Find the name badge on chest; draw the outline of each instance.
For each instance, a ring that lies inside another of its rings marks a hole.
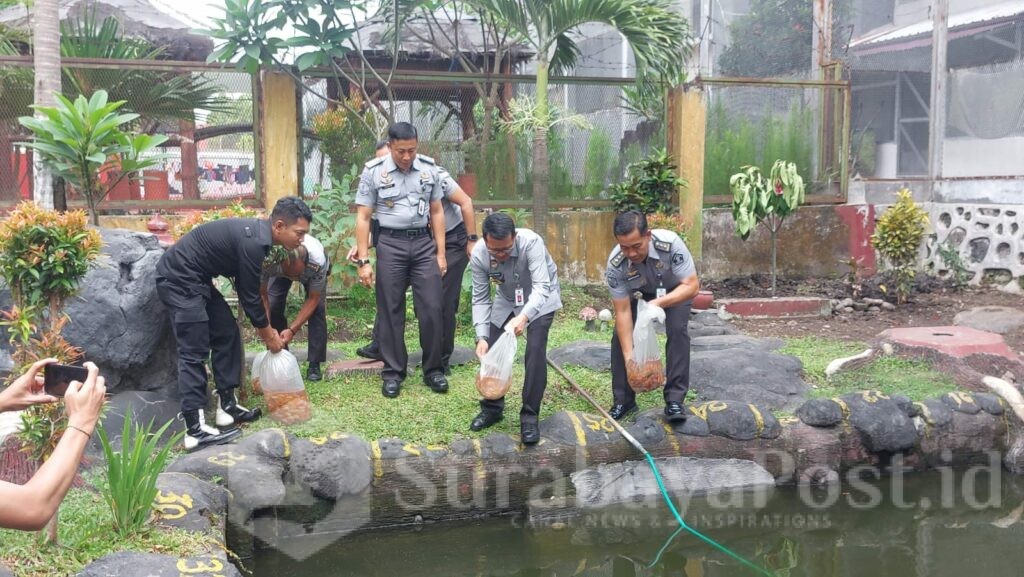
[[[421,217],[427,213],[428,203],[425,199],[420,199],[418,205],[418,213]]]
[[[514,296],[514,303],[516,307],[525,305],[525,300],[524,289],[520,287],[515,289]]]
[[[661,298],[665,296],[667,291],[664,287],[658,287],[656,290],[656,298]]]

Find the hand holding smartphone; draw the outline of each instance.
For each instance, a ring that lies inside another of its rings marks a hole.
[[[88,370],[83,367],[53,363],[45,366],[44,371],[44,392],[55,397],[63,397],[71,381],[75,380],[84,383],[88,376]]]

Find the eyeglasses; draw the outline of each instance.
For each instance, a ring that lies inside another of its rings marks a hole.
[[[488,253],[494,256],[501,256],[510,254],[512,252],[514,245],[511,245],[507,247],[493,249],[489,248],[487,249]]]

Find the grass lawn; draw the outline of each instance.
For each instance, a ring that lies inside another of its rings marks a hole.
[[[314,417],[303,424],[283,427],[299,437],[322,437],[336,431],[353,433],[367,440],[391,437],[422,444],[448,443],[454,439],[480,437],[496,432],[518,435],[523,345],[521,340],[513,386],[506,400],[505,421],[479,433],[468,431],[469,423],[479,410],[475,381],[476,363],[453,368],[448,394],[435,394],[422,384],[422,373],[418,370],[408,375],[399,398],[389,400],[380,393],[380,377],[359,375],[306,384],[314,409]],[[956,387],[949,378],[930,369],[926,363],[885,358],[859,370],[840,375],[826,383],[823,368],[833,359],[861,352],[867,346],[817,339],[792,339],[781,352],[799,357],[804,363],[807,382],[813,385],[812,397],[830,397],[865,388],[905,394],[915,400],[940,395]],[[585,332],[578,313],[583,307],[608,308],[611,304],[604,287],[563,287],[563,310],[558,312],[549,337],[549,349],[578,340],[609,341],[612,328],[599,332]],[[355,349],[368,341],[374,313],[372,294],[359,286],[345,292],[347,299],[330,303],[328,311],[329,331],[352,336],[347,342],[331,342],[330,347],[344,351],[346,358],[356,358]],[[549,370],[549,382],[542,408],[541,419],[561,410],[594,411],[554,370]],[[612,402],[610,375],[578,367],[565,367],[567,372],[606,409]],[[463,295],[456,343],[472,348],[474,340],[467,295]],[[418,333],[409,298],[407,317],[407,345],[410,352],[418,349]],[[641,410],[663,406],[661,391],[637,395]],[[247,433],[280,425],[267,417],[247,426]],[[250,341],[251,350],[261,350],[262,344]]]
[[[109,507],[95,487],[103,478],[86,476],[86,487],[71,489],[60,507],[58,525],[59,545],[42,545],[38,533],[0,529],[0,561],[15,573],[16,577],[57,577],[77,574],[85,565],[110,553],[121,551],[134,551],[167,554],[184,557],[202,554],[219,547],[212,537],[201,534],[149,525],[141,532],[126,540],[114,537],[113,517]]]

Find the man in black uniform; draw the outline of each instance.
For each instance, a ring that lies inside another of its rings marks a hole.
[[[355,200],[358,207],[356,230],[357,252],[356,259],[360,281],[368,287],[376,279],[368,257],[371,217],[376,214],[380,233],[377,242],[376,300],[380,348],[384,363],[382,393],[387,397],[397,397],[407,371],[408,354],[405,343],[405,292],[411,283],[423,352],[422,364],[425,383],[435,392],[446,393],[449,386],[443,372],[440,341],[437,337],[442,331],[442,291],[441,278],[447,271],[445,252],[445,224],[443,211],[441,181],[433,159],[416,153],[418,138],[416,130],[410,123],[400,122],[391,125],[388,131],[390,154],[366,163]]]
[[[185,446],[189,451],[205,445],[226,442],[239,435],[238,429],[223,432],[206,424],[203,411],[207,401],[207,375],[205,363],[212,353],[212,368],[219,400],[216,425],[224,427],[260,418],[259,410],[248,410],[238,404],[235,395],[239,382],[243,359],[240,333],[231,310],[211,281],[218,276],[233,278],[236,292],[247,316],[270,351],[279,352],[283,346],[280,334],[270,326],[259,292],[262,265],[272,245],[279,245],[288,250],[297,249],[309,228],[312,217],[310,210],[300,198],[286,197],[276,203],[269,220],[250,218],[231,218],[218,220],[198,226],[169,247],[157,264],[156,288],[170,316],[178,348],[178,380],[182,414],[186,424]]]
[[[273,328],[279,332],[286,347],[308,320],[307,371],[307,381],[318,381],[322,379],[321,364],[326,360],[327,342],[326,312],[325,308],[327,281],[330,270],[330,264],[322,244],[311,235],[306,234],[300,246],[294,251],[290,251],[282,262],[265,264],[261,277],[260,294]],[[305,291],[305,299],[293,322],[289,324],[285,314],[287,299],[293,281],[301,284]]]
[[[636,411],[635,394],[627,382],[626,363],[632,356],[632,335],[637,307],[637,296],[665,310],[667,377],[664,393],[666,419],[670,421],[686,420],[682,404],[689,387],[690,342],[688,326],[692,300],[699,290],[699,282],[691,255],[680,237],[673,232],[661,229],[650,231],[645,214],[636,211],[630,211],[617,215],[613,227],[618,245],[611,251],[606,270],[606,277],[615,310],[615,328],[611,344],[611,363],[614,404],[608,414],[618,420]]]

